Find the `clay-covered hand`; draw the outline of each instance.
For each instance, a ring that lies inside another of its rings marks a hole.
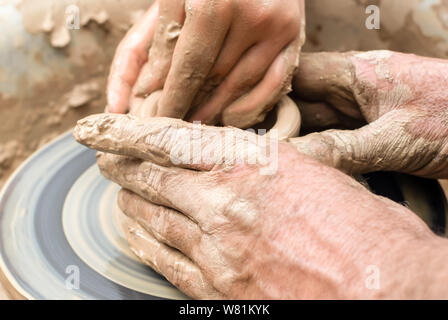
[[[107,100],[108,104],[106,110],[110,112],[123,113],[127,111],[129,106],[139,101],[134,102],[131,100],[138,100],[132,94],[133,87],[142,68],[148,60],[148,48],[150,47],[155,31],[158,19],[159,11],[159,7],[158,0],[156,0],[151,7],[128,32],[117,48],[111,67],[108,80],[107,91]]]
[[[109,112],[125,113],[131,95],[137,104],[150,93],[163,88],[163,93],[159,102],[157,116],[184,118],[210,123],[221,122],[226,125],[241,127],[248,127],[263,120],[266,113],[284,94],[290,91],[292,75],[298,65],[301,46],[304,41],[304,0],[276,0],[272,1],[256,0],[220,0],[216,1],[200,0],[159,0],[158,20],[149,12],[135,28],[131,29],[118,50],[114,61],[109,83]],[[147,47],[154,32],[154,35],[149,55],[145,56],[141,49]],[[150,8],[155,12],[158,8]]]
[[[291,139],[299,150],[322,162],[354,174],[378,170],[400,171],[421,176],[448,179],[448,60],[443,60],[387,51],[332,53],[302,54],[301,64],[293,83],[295,94],[303,100],[318,102],[302,109],[303,125],[317,128],[320,124],[326,126],[354,127],[362,121],[366,125],[356,130],[329,130],[318,133],[313,133],[301,138]]]
[[[119,194],[119,206],[132,221],[128,226],[128,241],[135,254],[184,292],[194,298],[290,299],[301,298],[426,298],[447,296],[445,283],[448,274],[442,271],[447,262],[447,240],[436,237],[418,217],[406,208],[387,199],[375,196],[349,176],[299,153],[291,144],[272,141],[262,144],[253,133],[231,128],[201,127],[176,119],[160,118],[139,119],[129,115],[104,114],[91,116],[78,122],[74,134],[79,142],[106,153],[99,153],[98,163],[103,175],[125,188]],[[252,163],[245,156],[259,154]],[[277,168],[272,171],[262,172],[265,167]]]

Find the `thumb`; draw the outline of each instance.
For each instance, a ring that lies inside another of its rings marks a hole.
[[[362,119],[363,117],[353,91],[353,81],[356,73],[354,69],[355,68],[350,58],[355,52],[340,53],[338,52],[320,52],[318,53],[302,53],[300,56],[300,63],[293,79],[293,95],[297,98],[311,102],[324,102],[331,105],[340,112],[354,119]]]
[[[385,115],[379,119],[357,130],[329,130],[317,133],[313,133],[299,138],[292,138],[287,141],[292,144],[301,152],[325,164],[339,169],[349,174],[360,174],[372,171],[387,170],[426,175],[422,168],[428,165],[434,155],[422,152],[425,148],[424,142],[411,136],[406,130],[406,126],[411,120],[411,114],[399,110],[395,110]]]

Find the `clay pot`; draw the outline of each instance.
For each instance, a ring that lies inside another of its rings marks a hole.
[[[273,130],[276,130],[276,133],[279,140],[285,140],[289,138],[298,136],[301,125],[301,115],[298,107],[294,101],[287,96],[284,96],[267,116],[263,122],[255,126],[255,129],[264,129],[268,130],[267,135],[271,135],[274,136]],[[142,103],[132,108],[131,114],[141,118],[153,117],[156,115],[157,111],[158,102],[163,91],[159,90],[149,95]]]

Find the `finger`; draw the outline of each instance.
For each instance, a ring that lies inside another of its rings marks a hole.
[[[309,102],[297,99],[293,99],[299,108],[302,118],[301,128],[302,128],[301,134],[331,129],[357,129],[367,124],[364,120],[354,119],[344,114],[328,103],[322,102]]]
[[[239,62],[244,54],[251,48],[255,46],[259,47],[260,57],[255,62],[259,61],[262,66],[260,74],[264,74],[268,67],[283,48],[289,43],[296,38],[298,30],[299,31],[302,45],[305,39],[305,19],[304,15],[305,9],[303,1],[299,1],[297,7],[295,4],[289,8],[288,14],[284,14],[284,6],[279,2],[270,2],[258,8],[253,6],[250,1],[240,1],[234,4],[236,9],[233,21],[218,58],[209,75],[209,81],[219,84],[234,68]],[[282,14],[282,19],[277,18]]]
[[[196,114],[197,110],[212,97],[214,92],[228,75],[238,62],[245,55],[247,55],[247,51],[251,51],[250,55],[254,57],[252,46],[255,45],[256,39],[252,30],[248,35],[247,25],[233,24],[230,28],[229,34],[225,38],[224,43],[216,61],[203,84],[197,93],[193,101],[192,106],[194,109],[187,113],[187,117],[192,121],[198,120],[211,125],[215,125],[214,117],[210,115],[209,119],[196,117],[194,119],[190,116]],[[215,114],[219,114],[221,109],[215,101],[212,106],[212,111],[219,111]],[[241,74],[251,79],[255,78],[253,72],[249,71]],[[257,72],[261,74],[265,72],[260,68],[251,67]],[[269,54],[267,51],[258,50],[260,53]],[[260,60],[252,59],[257,63],[261,64]],[[248,61],[245,65],[252,65]],[[272,51],[272,45],[268,48]]]
[[[247,25],[237,23],[232,25],[227,36],[226,37],[221,50],[213,67],[208,75],[205,87],[208,87],[212,89],[217,87],[235,66],[242,57],[252,46],[256,44],[256,35],[252,32],[247,33]]]
[[[115,113],[124,113],[128,107],[132,88],[136,80],[140,70],[147,59],[147,48],[153,36],[157,22],[158,10],[158,2],[156,1],[140,20],[130,29],[124,39],[120,44],[118,48],[111,66],[111,71],[108,80],[107,94],[108,106],[108,111]]]
[[[260,83],[255,86],[250,92],[233,103],[229,107],[224,110],[222,117],[223,124],[243,128],[249,127],[264,120],[266,113],[286,94],[291,90],[290,87],[293,74],[299,63],[300,49],[300,39],[296,39],[279,54],[270,67]]]
[[[138,159],[105,153],[98,153],[97,158],[97,162],[101,172],[104,177],[133,192],[139,195],[145,199],[155,204],[165,206],[176,210],[188,216],[194,221],[201,224],[207,221],[210,214],[207,210],[201,210],[205,205],[204,192],[206,190],[210,191],[214,186],[212,180],[195,171],[178,168],[168,168],[157,165],[147,161],[142,161]],[[185,192],[188,187],[188,193]]]
[[[253,32],[250,34],[243,33],[248,29],[239,28],[232,25],[223,45],[223,48],[219,54],[218,58],[204,83],[199,90],[194,99],[192,105],[192,109],[187,115],[189,121],[193,121],[198,120],[210,125],[214,125],[216,122],[213,116],[209,116],[207,119],[198,117],[191,119],[191,115],[197,114],[197,110],[203,109],[203,104],[207,102],[214,96],[214,92],[221,84],[238,62],[245,55],[247,55],[247,51],[251,51],[251,46],[255,44],[255,39],[253,36]],[[209,102],[208,105],[212,104],[211,111],[218,111],[213,114],[219,114],[222,108],[218,106],[216,101],[212,103]],[[252,71],[241,74],[250,79],[256,78],[255,77]],[[261,74],[263,69],[251,67],[257,72]],[[253,59],[258,63],[261,61]],[[251,65],[250,62],[245,65]],[[253,52],[250,56],[254,56]],[[225,103],[221,102],[220,105]],[[231,92],[235,91],[226,91]]]
[[[318,133],[313,133],[303,137],[288,139],[300,151],[328,165],[342,170],[350,174],[361,174],[366,172],[383,170],[390,171],[398,171],[420,175],[424,175],[429,164],[434,157],[427,143],[418,139],[414,139],[406,130],[407,124],[413,121],[414,117],[408,110],[395,110],[388,113],[377,120],[357,130],[329,130]]]
[[[134,115],[139,118],[146,118],[155,117],[157,112],[158,105],[158,101],[161,95],[162,91],[159,90],[154,92],[146,98],[142,98],[134,97],[134,102],[132,107],[130,111],[130,114]]]
[[[344,114],[352,118],[359,119],[363,118],[355,98],[352,85],[355,80],[354,66],[350,59],[351,53],[323,52],[321,53],[302,53],[300,57],[300,64],[294,76],[293,82],[294,96],[307,101],[318,102],[325,102],[330,104]]]
[[[178,251],[160,242],[153,236],[137,223],[130,220],[127,228],[125,228],[127,238],[130,248],[139,259],[159,273],[163,275],[166,279],[180,290],[192,298],[201,299],[222,299],[223,297],[210,283],[207,278],[203,275],[201,269],[185,256]]]
[[[148,61],[142,69],[132,92],[137,96],[146,96],[154,91],[162,88],[169,70],[175,46],[185,19],[185,6],[184,1],[174,0],[161,0],[159,7],[159,17],[158,22],[148,57]]]
[[[238,157],[244,157],[243,152],[236,153],[236,143],[242,140],[247,140],[249,133],[244,131],[230,128],[209,127],[190,123],[178,119],[168,118],[154,118],[140,119],[130,115],[104,114],[97,114],[79,120],[72,134],[78,142],[96,150],[133,157],[149,161],[167,167],[174,166],[204,171],[209,171],[222,164],[227,164],[227,160],[236,162]]]
[[[173,55],[172,63],[164,87],[163,94],[159,102],[158,116],[183,118],[188,111],[196,95],[203,84],[219,53],[221,47],[230,25],[232,8],[229,2],[225,1],[215,1],[211,2],[204,0],[197,0],[193,1],[189,0],[186,4],[187,16]]]
[[[140,224],[144,229],[152,234],[160,242],[177,249],[193,261],[200,262],[195,260],[198,258],[197,250],[201,240],[202,233],[198,225],[181,213],[163,206],[156,205],[145,200],[136,194],[122,188],[119,193],[117,198],[118,204],[122,211],[129,217]]]
[[[226,107],[239,98],[247,93],[262,79],[278,52],[272,44],[268,42],[264,42],[255,46],[248,50],[223,82],[218,87],[207,102],[202,106],[191,116],[189,120],[193,121],[197,120],[209,124],[213,123]]]
[[[133,96],[131,95],[129,103],[129,114],[135,115],[135,116],[139,117],[140,109],[142,108],[140,108],[145,99],[140,97]]]

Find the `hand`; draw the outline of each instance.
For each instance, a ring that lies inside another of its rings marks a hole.
[[[123,114],[128,106],[132,86],[134,99],[139,102],[150,93],[163,88],[163,93],[159,102],[157,116],[185,118],[211,123],[221,122],[226,125],[241,127],[248,127],[263,120],[265,115],[280,98],[290,90],[292,75],[298,64],[301,45],[304,41],[304,0],[277,0],[268,2],[259,0],[242,1],[232,0],[207,1],[203,0],[160,0],[159,19],[156,24],[154,15],[148,13],[139,24],[147,27],[137,27],[130,30],[116,54],[113,65],[120,65],[124,68],[112,67],[108,91],[110,96],[120,98],[109,99],[109,111]],[[140,49],[147,46],[151,38],[150,33],[154,33],[154,39],[147,60]],[[131,62],[136,56],[138,63]],[[126,52],[139,52],[134,54],[126,54]]]
[[[340,126],[344,124],[354,125],[364,122],[370,123],[357,130],[329,130],[289,140],[301,151],[324,163],[341,169],[346,172],[353,174],[376,170],[399,171],[421,176],[439,178],[448,178],[448,90],[448,60],[442,60],[386,51],[302,54],[301,64],[293,83],[295,95],[302,99],[318,103],[301,110],[303,118],[307,121],[309,126],[317,127],[320,123],[324,125]]]
[[[158,1],[156,0],[152,6],[136,24],[129,30],[124,38],[120,43],[116,51],[112,64],[108,80],[107,93],[107,98],[108,104],[105,110],[112,112],[124,113],[135,98],[131,94],[133,88],[141,69],[148,59],[148,48],[150,47],[158,20],[159,10]]]
[[[123,186],[118,199],[119,206],[131,220],[128,231],[128,241],[134,253],[188,295],[195,298],[269,299],[326,298],[422,298],[447,297],[446,285],[447,240],[436,237],[420,219],[405,207],[371,193],[350,177],[301,154],[288,143],[270,144],[269,152],[278,145],[278,157],[249,164],[244,157],[249,154],[262,154],[263,145],[258,144],[254,134],[236,129],[201,126],[200,134],[195,136],[194,125],[180,120],[164,118],[139,119],[128,115],[103,114],[90,116],[78,122],[73,134],[78,141],[92,148],[110,153],[100,153],[98,163],[104,176]],[[372,264],[379,271],[378,288],[368,287],[369,268]],[[278,161],[277,170],[273,175],[261,175],[260,170],[271,161]],[[222,154],[231,155],[224,164],[210,160]],[[194,153],[194,142],[203,153],[198,159]]]

